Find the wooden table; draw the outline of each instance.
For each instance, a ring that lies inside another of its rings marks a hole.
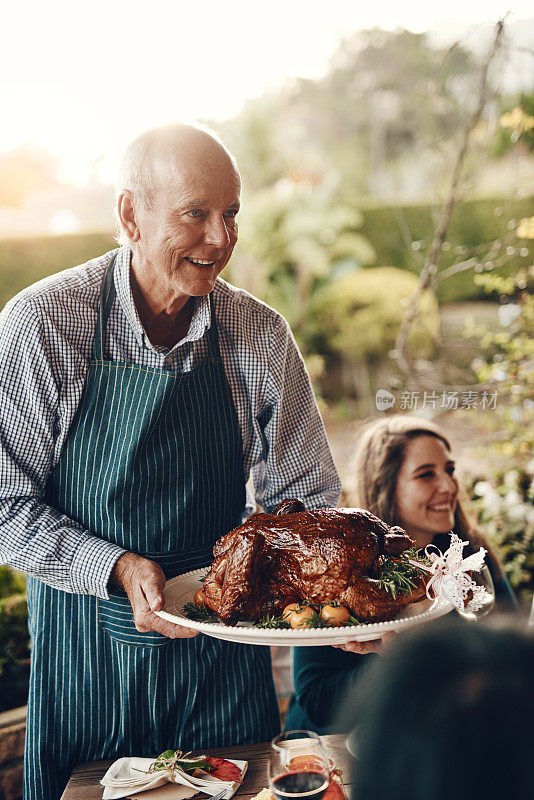
[[[268,786],[267,773],[267,765],[270,746],[270,742],[253,745],[237,746],[209,751],[205,751],[207,755],[213,755],[244,760],[248,761],[248,769],[243,783],[234,796],[238,800],[248,800],[263,788]],[[62,796],[61,800],[101,800],[103,789],[99,782],[112,762],[108,760],[77,765]],[[345,786],[349,789],[351,769],[350,756],[346,747],[346,736],[340,735],[322,736],[328,754],[333,758],[337,767],[341,770]],[[200,795],[198,800],[207,800],[204,795]],[[142,794],[134,796],[142,800]]]

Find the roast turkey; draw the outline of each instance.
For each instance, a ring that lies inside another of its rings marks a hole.
[[[215,559],[202,585],[207,604],[228,625],[241,620],[258,621],[267,615],[279,615],[289,603],[305,599],[317,603],[336,601],[348,608],[357,619],[368,623],[394,619],[404,607],[423,598],[425,594],[425,581],[422,575],[414,589],[407,595],[397,593],[396,598],[382,586],[378,579],[384,557],[399,555],[414,544],[406,532],[398,527],[391,527],[366,510],[346,508],[306,511],[301,500],[285,500],[270,514],[257,514],[218,540],[214,549]]]

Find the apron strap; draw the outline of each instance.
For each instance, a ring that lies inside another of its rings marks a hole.
[[[107,323],[116,294],[114,282],[114,269],[117,256],[115,252],[107,267],[104,279],[102,282],[97,314],[97,320],[93,345],[93,356],[95,360],[104,360],[104,339]]]
[[[207,333],[207,340],[210,357],[215,360],[221,360],[221,356],[219,344],[218,332],[212,295],[211,292],[208,296],[210,311],[210,327]]]

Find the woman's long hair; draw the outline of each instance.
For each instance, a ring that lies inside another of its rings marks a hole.
[[[398,475],[404,459],[406,447],[409,441],[422,435],[433,436],[443,442],[450,452],[450,444],[443,432],[437,425],[424,419],[400,415],[394,415],[370,422],[362,430],[357,446],[355,458],[356,488],[356,502],[360,507],[365,508],[391,525],[402,525],[395,498]],[[469,541],[466,555],[483,547],[488,551],[488,559],[491,563],[493,573],[502,576],[502,568],[497,557],[485,537],[470,521],[464,509],[466,498],[460,488],[455,513],[454,532],[464,541]]]

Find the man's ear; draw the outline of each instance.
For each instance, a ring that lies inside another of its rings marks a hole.
[[[131,192],[124,190],[119,194],[117,202],[117,209],[122,228],[130,241],[137,242],[139,239],[139,230],[136,219],[134,203]]]

